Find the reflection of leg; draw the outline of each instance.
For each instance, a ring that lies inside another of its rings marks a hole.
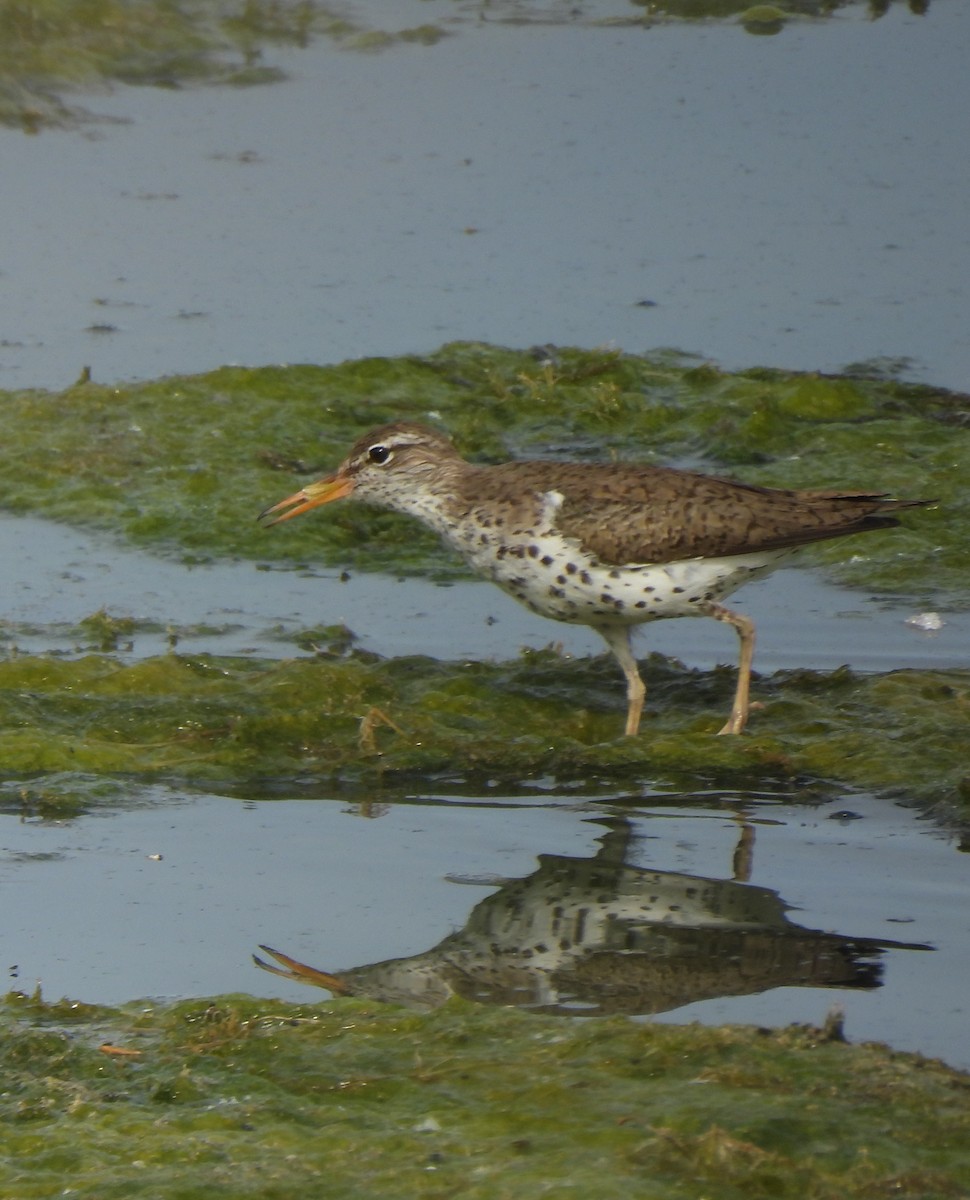
[[[753,621],[720,605],[712,604],[705,609],[707,615],[731,625],[737,632],[740,643],[740,653],[737,686],[733,704],[729,718],[718,734],[740,734],[746,725],[749,711],[750,679],[755,643],[755,631]]]
[[[629,626],[594,626],[607,643],[622,669],[627,683],[628,712],[625,732],[626,736],[633,736],[638,732],[646,690],[639,673],[631,642],[631,631]]]
[[[753,856],[755,840],[755,829],[742,812],[736,812],[733,818],[739,826],[739,837],[732,856],[732,877],[735,881],[745,883],[750,882],[753,869]]]
[[[614,815],[606,819],[597,819],[597,824],[605,825],[607,832],[598,839],[600,848],[596,852],[595,858],[598,863],[618,866],[627,864],[634,838],[633,825],[627,817]]]

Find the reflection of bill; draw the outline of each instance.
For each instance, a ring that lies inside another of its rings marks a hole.
[[[881,982],[880,953],[889,948],[930,949],[921,945],[863,938],[803,928],[788,921],[785,904],[775,891],[744,883],[638,868],[623,862],[629,836],[626,824],[603,837],[601,850],[591,859],[545,855],[532,875],[506,882],[472,909],[465,926],[422,954],[362,966],[334,974],[314,969],[268,947],[262,947],[280,966],[254,958],[260,967],[290,979],[323,987],[333,992],[423,1008],[436,1007],[453,995],[476,1001],[572,1015],[657,1013],[709,998],[757,993],[781,986],[876,988]],[[750,826],[741,836],[750,854]]]

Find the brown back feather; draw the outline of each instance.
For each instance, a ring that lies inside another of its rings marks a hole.
[[[560,534],[577,540],[601,561],[608,564],[668,562],[696,557],[718,557],[795,547],[817,541],[896,526],[895,510],[932,504],[932,500],[896,500],[884,494],[861,491],[798,491],[768,488],[676,469],[624,464],[533,463],[512,462],[475,471],[476,498],[484,498],[484,490],[514,509],[517,497],[531,509],[537,496],[548,491],[561,491],[564,500],[555,523]]]

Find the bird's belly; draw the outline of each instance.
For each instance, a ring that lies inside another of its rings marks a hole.
[[[660,619],[705,614],[706,608],[725,597],[745,583],[773,569],[786,552],[766,552],[715,559],[700,558],[668,563],[610,567],[572,554],[564,557],[547,553],[530,556],[527,549],[523,556],[508,554],[502,557],[466,555],[472,566],[532,610],[548,618],[578,624],[635,624]]]

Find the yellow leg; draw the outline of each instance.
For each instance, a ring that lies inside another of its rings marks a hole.
[[[716,604],[712,604],[704,610],[709,615],[732,626],[737,632],[740,643],[740,653],[737,686],[731,711],[728,720],[719,732],[720,735],[741,734],[747,722],[750,704],[750,679],[755,643],[755,630],[753,622],[749,618]]]
[[[646,689],[638,670],[636,659],[631,646],[631,628],[627,626],[596,626],[597,630],[607,643],[623,672],[627,683],[628,710],[625,731],[626,736],[635,736],[639,728]]]

